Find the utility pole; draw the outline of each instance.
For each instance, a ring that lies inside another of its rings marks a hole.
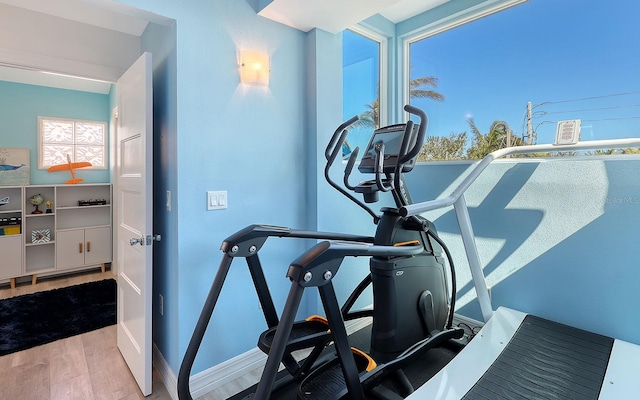
[[[527,102],[527,131],[528,145],[532,145],[533,144],[533,140],[532,119],[532,106],[531,102]]]

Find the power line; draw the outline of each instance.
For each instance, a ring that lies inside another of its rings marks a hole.
[[[536,105],[534,108],[540,105],[547,104],[555,104],[573,102],[583,101],[590,100],[605,98],[623,96],[636,94],[640,94],[640,91],[634,91],[632,92],[628,92],[612,94],[599,96],[588,97],[568,100],[552,101],[543,102]]]
[[[590,119],[586,119],[580,120],[583,122],[597,122],[601,121],[620,120],[636,119],[640,119],[640,116],[631,116],[629,117],[620,117],[612,118]],[[561,121],[550,120],[546,120],[537,123],[534,128],[534,133],[541,125],[548,124],[555,124]]]
[[[635,105],[631,105],[613,106],[609,107],[591,108],[574,110],[558,111],[552,112],[538,111],[535,113],[533,113],[534,116],[539,113],[542,115],[557,114],[569,113],[574,112],[594,111],[603,110],[616,109],[629,108],[640,107],[640,104],[633,104]]]
[[[594,119],[584,120],[581,121],[585,122],[593,122],[602,121],[621,120],[636,119],[640,119],[640,116],[632,116],[630,117],[626,117],[608,118]]]

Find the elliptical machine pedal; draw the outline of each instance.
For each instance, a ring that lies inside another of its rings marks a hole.
[[[297,390],[297,398],[303,400],[322,400],[339,399],[343,397],[348,393],[344,375],[340,359],[336,357],[331,360],[326,362],[310,372],[308,376],[302,381]],[[366,353],[356,348],[351,347],[351,351],[355,362],[359,377],[363,377],[365,373],[372,371],[377,367],[376,362]]]
[[[290,374],[297,380],[301,379],[309,370],[317,360],[321,353],[332,340],[329,328],[328,321],[323,317],[315,315],[307,318],[306,320],[294,322],[288,341],[285,348],[285,354],[290,354],[295,351],[304,349],[313,348],[302,364],[292,358],[283,359],[283,364]],[[278,326],[277,325],[261,333],[258,342],[258,348],[268,355],[275,337]]]

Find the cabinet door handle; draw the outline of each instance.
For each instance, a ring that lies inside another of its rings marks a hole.
[[[79,243],[79,253],[83,253],[83,244],[81,243]]]
[[[87,241],[86,244],[86,251],[88,252],[92,251],[90,249],[91,246],[89,241]]]

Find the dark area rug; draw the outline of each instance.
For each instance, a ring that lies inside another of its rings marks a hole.
[[[113,278],[64,288],[24,295],[0,301],[0,356],[8,354],[108,326],[116,323],[116,282]]]

